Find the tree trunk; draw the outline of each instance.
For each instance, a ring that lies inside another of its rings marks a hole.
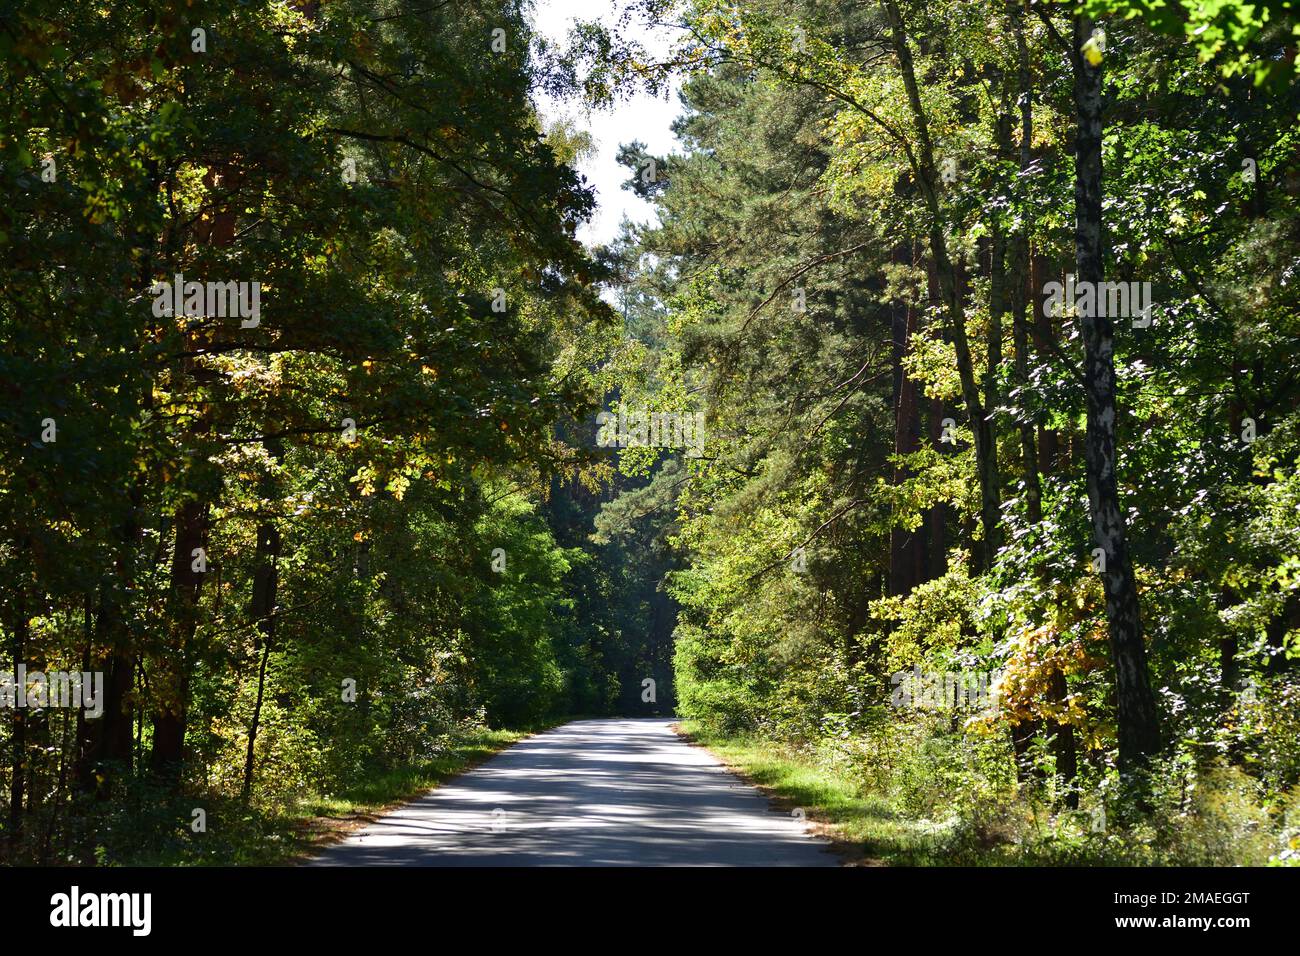
[[[1075,784],[1078,770],[1077,743],[1072,725],[1049,719],[1047,729],[1051,737],[1057,775],[1060,779],[1065,790],[1065,804],[1071,809],[1079,809],[1079,794]],[[1049,695],[1054,702],[1064,704],[1068,697],[1068,688],[1064,673],[1058,668],[1053,671],[1048,690]]]
[[[1286,672],[1291,666],[1291,659],[1287,657],[1285,638],[1288,631],[1300,629],[1300,598],[1293,591],[1287,598],[1278,616],[1266,625],[1266,643],[1268,654],[1266,669],[1269,674],[1280,674]]]
[[[929,213],[928,241],[945,307],[947,331],[953,343],[963,399],[974,437],[977,474],[981,490],[982,547],[974,553],[982,570],[991,566],[997,553],[1000,516],[1000,490],[996,447],[988,414],[981,401],[974,372],[956,268],[950,256],[944,229],[944,220],[938,197],[938,176],[928,123],[919,92],[909,40],[896,0],[886,0],[884,5],[890,22],[892,43],[898,62],[916,132],[916,145],[911,157],[915,174]]]
[[[149,768],[159,775],[173,781],[179,778],[183,758],[189,693],[190,649],[198,620],[198,603],[204,572],[194,570],[194,550],[203,547],[207,508],[203,503],[190,498],[176,510],[175,543],[171,571],[172,641],[169,648],[170,656],[152,675],[154,694],[160,698],[153,722],[154,739]]]
[[[112,585],[101,585],[99,606],[95,619],[93,650],[87,649],[86,668],[101,667],[105,675],[103,713],[95,720],[78,719],[78,758],[76,768],[77,787],[80,792],[93,794],[99,799],[107,799],[111,793],[112,767],[129,770],[133,762],[132,729],[134,717],[130,701],[135,662],[119,609],[111,593]],[[101,657],[103,647],[108,649],[107,656]]]
[[[201,495],[185,500],[177,509],[174,553],[171,574],[173,637],[169,658],[159,662],[160,668],[155,671],[156,693],[160,693],[160,706],[154,717],[154,740],[149,764],[155,773],[173,781],[178,779],[183,761],[191,669],[190,648],[198,623],[200,593],[206,572],[192,570],[194,550],[204,545],[209,503]],[[228,197],[226,204],[213,210],[210,220],[196,222],[194,235],[197,243],[221,248],[233,244],[238,217],[236,199],[243,175],[231,163],[225,162],[208,169],[203,181],[209,190],[223,190]],[[178,379],[197,387],[203,383],[215,383],[220,378],[210,369],[202,368],[191,359],[185,359],[178,371]],[[210,406],[200,415],[187,436],[191,447],[201,447],[212,425]]]
[[[896,383],[894,450],[896,454],[910,454],[920,449],[918,391],[916,383],[907,376],[902,365],[911,337],[916,332],[916,310],[909,305],[897,310],[894,323]],[[923,542],[919,531],[910,531],[896,524],[891,530],[890,569],[890,595],[907,595],[923,578]],[[906,469],[897,466],[894,475],[894,483],[901,483],[909,476]]]
[[[1053,317],[1047,314],[1042,293],[1051,265],[1044,262],[1043,257],[1031,248],[1030,253],[1030,265],[1031,303],[1034,319],[1029,347],[1041,355],[1052,354],[1058,339]],[[1040,424],[1036,429],[1038,452],[1038,469],[1041,475],[1055,474],[1058,470],[1061,453],[1059,432]]]
[[[1125,519],[1118,497],[1116,470],[1116,379],[1113,358],[1113,326],[1110,317],[1092,315],[1079,318],[1085,353],[1084,377],[1087,400],[1087,431],[1085,451],[1088,493],[1096,542],[1105,554],[1104,583],[1111,649],[1115,671],[1120,768],[1123,773],[1144,766],[1160,744],[1157,710],[1149,678],[1135,578],[1127,543]],[[1102,221],[1102,119],[1101,110],[1102,68],[1089,64],[1079,51],[1092,35],[1093,22],[1089,16],[1075,16],[1073,45],[1074,95],[1077,117],[1075,156],[1076,249],[1077,281],[1098,284],[1104,280]]]
[[[8,838],[12,857],[16,853],[22,832],[26,774],[27,742],[27,726],[24,706],[15,706],[13,710],[11,740],[12,751],[10,777]],[[12,623],[12,648],[14,679],[18,681],[18,669],[20,664],[24,663],[28,633],[28,619],[23,602],[19,597]]]
[[[250,610],[260,634],[261,654],[255,703],[249,727],[247,748],[241,794],[246,800],[251,793],[254,771],[255,747],[264,695],[266,670],[275,630],[274,612],[278,581],[277,559],[280,552],[281,541],[279,532],[269,520],[259,525],[257,550],[259,559],[253,582],[253,590]]]

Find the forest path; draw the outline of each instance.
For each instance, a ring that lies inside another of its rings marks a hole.
[[[326,850],[311,865],[498,866],[567,865],[579,866],[662,865],[723,866],[836,866],[824,843],[807,834],[801,822],[773,810],[764,795],[732,774],[706,750],[688,745],[671,730],[672,718],[582,720],[530,737]]]

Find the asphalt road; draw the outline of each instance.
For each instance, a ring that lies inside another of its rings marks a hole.
[[[573,722],[521,742],[325,851],[312,865],[351,866],[832,866],[837,861],[794,815],[773,810],[764,796],[729,772],[708,751],[686,744],[671,731],[671,719],[604,719]]]

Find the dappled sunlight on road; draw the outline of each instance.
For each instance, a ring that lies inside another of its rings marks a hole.
[[[834,865],[835,859],[791,817],[772,810],[763,796],[725,770],[711,754],[678,740],[668,719],[579,721],[524,741],[476,769],[374,823],[316,859],[313,865]]]

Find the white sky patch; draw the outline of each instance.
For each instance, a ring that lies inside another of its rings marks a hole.
[[[607,110],[589,111],[581,102],[556,100],[536,90],[533,99],[545,122],[566,116],[592,136],[596,153],[579,161],[578,170],[596,190],[597,207],[590,221],[579,229],[578,238],[589,246],[614,240],[624,217],[642,225],[655,221],[654,207],[621,185],[632,173],[615,161],[619,145],[639,139],[653,156],[679,151],[670,126],[681,110],[677,95],[681,83],[674,79],[670,93],[657,98],[642,93],[619,101]],[[536,31],[555,43],[565,45],[569,30],[575,19],[597,20],[612,28],[616,26],[620,5],[608,0],[535,0],[531,17]],[[656,57],[667,57],[673,37],[667,30],[651,31],[635,20],[624,29]]]

